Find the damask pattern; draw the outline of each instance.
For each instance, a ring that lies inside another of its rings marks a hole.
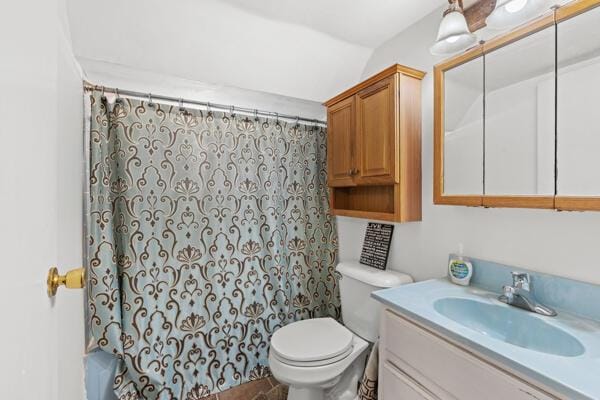
[[[326,178],[326,131],[321,127],[223,113],[189,110],[125,98],[111,105],[97,93],[91,96],[88,249],[88,294],[91,332],[101,348],[120,358],[114,389],[120,400],[155,399],[197,400],[240,383],[268,376],[268,345],[273,331],[291,322],[311,317],[341,316],[336,272],[337,232],[329,211]]]

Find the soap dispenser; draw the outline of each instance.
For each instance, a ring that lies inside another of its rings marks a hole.
[[[459,248],[458,256],[452,257],[449,261],[448,270],[451,281],[456,284],[464,286],[468,286],[472,277],[473,269],[472,263],[464,259],[462,255],[463,251],[463,245],[460,243]]]

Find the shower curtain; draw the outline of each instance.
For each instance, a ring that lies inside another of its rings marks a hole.
[[[267,357],[270,337],[276,329],[299,319],[327,316],[340,317],[340,307],[336,273],[337,235],[329,210],[326,180],[326,131],[322,127],[210,111],[184,110],[177,107],[123,98],[111,105],[97,92],[90,94],[89,147],[89,185],[87,235],[89,324],[92,335],[103,350],[119,357],[114,390],[119,399],[167,399],[196,400],[247,381],[269,376]]]

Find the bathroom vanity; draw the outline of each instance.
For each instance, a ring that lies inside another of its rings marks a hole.
[[[541,388],[526,382],[509,371],[491,363],[467,348],[458,345],[442,335],[390,309],[385,310],[382,320],[381,357],[380,372],[382,399],[388,400],[400,398],[410,400],[458,399],[465,400],[500,399],[530,400],[535,399],[558,399]]]
[[[533,275],[533,282],[543,300],[558,310],[558,316],[547,317],[502,303],[498,299],[503,283],[507,283],[511,273],[504,267],[491,270],[488,262],[486,276],[480,269],[478,278],[472,287],[455,286],[446,279],[431,280],[393,289],[375,292],[373,296],[383,304],[380,328],[379,398],[383,400],[402,399],[444,400],[448,399],[471,400],[513,399],[518,400],[545,399],[600,399],[600,358],[600,320],[590,304],[598,304],[599,291],[597,286],[541,274]],[[498,290],[489,289],[498,285]]]

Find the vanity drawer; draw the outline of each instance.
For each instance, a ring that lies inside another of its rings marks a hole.
[[[439,398],[434,395],[429,391],[394,365],[388,361],[383,364],[382,379],[382,387],[381,389],[384,399],[420,400],[439,400]]]
[[[507,399],[516,400],[556,400],[557,398],[550,395],[503,370],[496,367],[442,338],[391,312],[386,309],[382,321],[382,343],[384,347],[382,355],[396,361],[391,361],[440,399],[481,400]],[[394,397],[383,397],[387,400]],[[386,360],[382,360],[384,366]]]

